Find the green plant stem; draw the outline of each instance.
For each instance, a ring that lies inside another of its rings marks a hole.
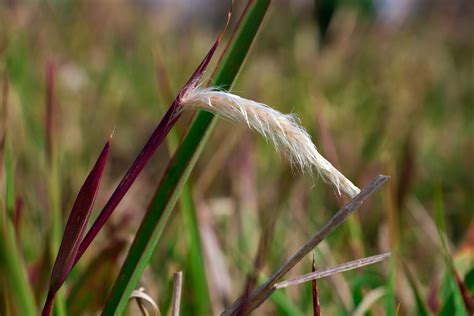
[[[25,268],[20,250],[17,243],[16,236],[12,220],[8,213],[14,211],[9,211],[0,204],[0,272],[9,285],[10,293],[14,298],[16,302],[16,307],[21,315],[36,315],[36,305],[33,293],[27,278],[27,273]],[[5,140],[5,166],[6,202],[14,197],[13,178],[13,157],[8,137]],[[7,207],[12,207],[7,204]]]
[[[192,190],[189,183],[185,183],[183,186],[180,199],[181,212],[183,219],[189,254],[189,260],[188,262],[192,287],[193,305],[195,305],[195,313],[198,315],[208,315],[210,312],[210,298],[205,269],[205,264],[201,242],[200,229],[192,194]]]
[[[447,292],[451,294],[446,299],[447,302],[452,295],[453,303],[453,311],[447,312],[451,314],[454,312],[458,315],[462,316],[468,314],[467,308],[468,306],[464,304],[462,294],[457,281],[457,273],[448,245],[447,232],[445,220],[445,212],[443,202],[443,198],[441,185],[437,184],[434,196],[435,198],[434,205],[435,203],[435,220],[441,244],[441,253],[445,262],[446,274],[446,283],[444,286],[450,288]],[[443,314],[444,306],[439,315]]]
[[[192,194],[192,189],[190,183],[184,183],[179,200],[179,204],[184,226],[183,231],[186,240],[189,261],[187,263],[189,271],[188,278],[191,284],[188,288],[193,298],[192,302],[195,315],[207,315],[210,311],[210,297],[206,274],[204,257],[201,242],[200,229]],[[179,134],[176,125],[170,132],[167,138],[167,143],[171,153],[175,151],[179,144]],[[185,280],[185,284],[189,281]]]
[[[117,279],[104,307],[103,315],[121,315],[125,310],[129,296],[137,284],[143,271],[148,263],[163,231],[166,226],[170,214],[175,205],[182,188],[195,164],[216,122],[214,115],[206,112],[199,112],[185,138],[177,150],[172,160],[171,160],[137,233]],[[216,75],[214,84],[222,88],[229,89],[242,65],[255,37],[270,3],[270,0],[256,0],[251,3],[250,7],[233,39],[230,47],[221,63]]]
[[[17,246],[14,229],[12,223],[8,218],[4,209],[1,212],[1,217],[0,251],[0,267],[5,278],[8,282],[10,291],[16,302],[16,307],[21,315],[36,315],[37,313],[36,306],[32,290],[28,282],[26,270],[22,261],[21,255]]]

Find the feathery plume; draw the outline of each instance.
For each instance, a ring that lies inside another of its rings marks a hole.
[[[284,114],[266,105],[230,93],[209,88],[194,87],[186,92],[182,97],[182,106],[180,111],[191,110],[204,110],[237,122],[245,122],[252,129],[256,131],[271,141],[277,150],[282,152],[289,158],[291,162],[302,170],[310,172],[314,167],[320,173],[325,181],[331,183],[336,189],[339,194],[342,192],[351,198],[355,197],[361,190],[349,180],[318,152],[309,135],[304,128],[300,125],[297,117],[290,114]]]

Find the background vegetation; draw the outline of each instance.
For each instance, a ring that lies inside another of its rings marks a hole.
[[[271,105],[282,112],[296,113],[322,153],[361,188],[379,173],[390,175],[392,180],[315,251],[316,267],[321,268],[383,252],[393,252],[390,260],[374,266],[318,281],[322,315],[350,314],[375,297],[369,309],[372,315],[389,314],[464,314],[450,260],[467,289],[474,292],[474,226],[473,222],[474,166],[474,10],[470,1],[423,1],[402,20],[387,19],[371,1],[273,1],[257,39],[231,91]],[[38,307],[43,304],[57,247],[51,235],[60,234],[81,185],[111,132],[115,131],[107,167],[97,199],[95,217],[181,87],[212,44],[225,19],[227,3],[205,1],[181,6],[179,1],[152,6],[148,1],[5,1],[0,6],[0,67],[8,81],[8,107],[2,107],[2,129],[8,126],[10,151],[3,151],[4,179],[14,179],[14,194],[3,188],[2,202],[15,220],[17,249],[27,269]],[[140,282],[165,315],[170,306],[173,272],[183,270],[183,315],[218,313],[244,291],[247,275],[269,275],[345,203],[321,179],[298,173],[260,137],[245,127],[219,120],[189,180],[185,198],[180,201]],[[83,259],[69,277],[62,292],[69,315],[89,314],[100,310],[178,140],[189,125],[189,115],[179,120],[175,134],[160,148]],[[312,309],[311,284],[282,290],[258,310],[257,314],[310,314]],[[47,137],[47,64],[55,66],[55,90],[54,135]],[[11,300],[12,285],[2,282],[0,314],[17,314],[19,309]],[[194,239],[184,208],[195,208],[201,236],[201,244]],[[310,257],[293,269],[288,277],[311,272]],[[2,248],[1,274],[7,272],[10,253]],[[195,255],[204,259],[205,285],[201,278]],[[438,229],[443,227],[444,220],[448,251],[443,246]],[[53,209],[58,209],[59,227],[52,227]],[[235,18],[244,6],[237,0]]]

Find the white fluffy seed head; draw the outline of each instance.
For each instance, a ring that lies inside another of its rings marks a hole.
[[[309,135],[303,127],[299,125],[299,120],[293,115],[283,114],[264,104],[249,100],[227,92],[214,90],[210,88],[201,88],[197,87],[189,90],[182,98],[182,111],[191,110],[204,110],[237,122],[245,122],[250,128],[255,130],[271,141],[276,149],[284,153],[290,160],[294,164],[304,171],[311,171],[315,167],[322,176],[324,180],[334,185],[338,193],[342,192],[353,198],[361,191],[318,152]]]

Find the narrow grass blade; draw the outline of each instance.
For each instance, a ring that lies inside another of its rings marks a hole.
[[[438,234],[440,239],[442,251],[445,257],[449,256],[449,250],[447,238],[446,233],[447,232],[446,227],[444,216],[444,209],[441,189],[439,183],[436,187],[434,197],[435,195],[435,221]],[[451,261],[447,260],[446,262],[450,267],[454,267]]]
[[[396,305],[397,304],[396,299],[396,281],[397,273],[396,258],[392,257],[389,264],[388,280],[386,286],[385,298],[386,300],[386,315],[391,316],[395,315]]]
[[[46,83],[45,112],[45,147],[47,167],[48,173],[47,177],[48,181],[49,206],[51,213],[51,248],[52,252],[51,257],[53,259],[58,249],[61,238],[62,222],[60,199],[61,194],[60,189],[59,159],[56,147],[56,108],[54,90],[55,92],[55,86],[56,68],[54,63],[50,61],[46,67],[46,75],[45,79]]]
[[[428,309],[423,299],[419,289],[415,278],[413,274],[410,270],[408,266],[404,261],[402,265],[402,266],[408,281],[413,292],[416,303],[417,309],[417,314],[421,316],[428,316],[429,314]]]
[[[179,316],[180,314],[181,297],[182,287],[182,273],[181,271],[174,273],[173,293],[172,306],[172,310],[171,315],[174,316]]]
[[[193,200],[190,183],[186,183],[183,187],[180,199],[181,212],[184,224],[183,235],[187,238],[188,252],[188,259],[189,275],[188,277],[192,287],[188,293],[194,297],[194,306],[196,314],[202,315],[210,313],[210,299],[205,268],[205,264],[201,242],[201,237],[199,229],[199,224],[195,206]]]
[[[399,253],[399,232],[398,221],[399,223],[396,200],[396,186],[393,181],[385,189],[384,202],[388,220],[389,232],[390,248],[394,255],[390,259],[388,277],[388,281],[386,285],[386,293],[385,297],[386,303],[386,316],[396,316],[397,300],[397,290],[398,268],[397,257]],[[393,162],[389,159],[386,163],[387,174],[396,174]]]
[[[103,171],[108,157],[110,146],[110,139],[108,140],[94,166],[85,181],[79,192],[68,219],[64,232],[63,238],[57,255],[51,275],[50,285],[47,297],[43,311],[43,315],[49,315],[51,312],[52,303],[57,292],[64,282],[72,268],[82,237],[89,219],[98,190]]]
[[[45,120],[44,124],[45,134],[45,148],[47,168],[47,188],[49,207],[51,218],[51,228],[49,232],[50,252],[49,263],[52,267],[60,245],[63,226],[63,221],[61,203],[61,187],[60,164],[59,154],[57,142],[57,128],[56,124],[57,116],[57,109],[55,97],[56,71],[56,65],[50,60],[46,66],[46,72],[45,81],[46,85],[45,104]],[[58,293],[54,307],[56,316],[66,316],[66,311],[65,300],[62,293]]]
[[[21,232],[22,228],[23,210],[23,199],[18,197],[15,201],[15,208],[13,222],[16,236],[18,245],[22,245]]]
[[[53,159],[54,134],[56,129],[56,122],[55,117],[56,113],[54,93],[55,83],[55,75],[56,71],[54,63],[50,61],[47,65],[46,74],[46,98],[45,102],[46,104],[45,127],[45,143],[47,159],[47,163],[51,163]]]
[[[249,295],[247,300],[243,300],[242,296],[224,311],[223,315],[238,315],[244,307],[247,312],[251,312],[269,298],[276,289],[273,285],[276,283],[299,262],[313,249],[351,215],[355,211],[376,191],[385,183],[388,181],[389,177],[380,175],[373,180],[352,200],[341,209],[322,227],[320,231],[313,236],[292,256],[284,263],[280,267],[274,274],[267,279],[267,281]]]
[[[273,286],[277,289],[287,288],[288,287],[301,284],[307,282],[321,278],[329,276],[333,274],[339,273],[351,270],[360,268],[364,266],[371,265],[382,261],[386,259],[390,256],[390,253],[386,253],[352,261],[330,268],[310,273],[297,277],[293,279],[277,283]]]
[[[144,288],[140,288],[140,289],[133,291],[130,297],[130,300],[135,299],[140,310],[143,316],[161,316],[161,313],[158,306],[155,302],[151,296],[146,293]]]
[[[120,273],[112,290],[103,311],[104,315],[121,315],[125,308],[128,297],[138,282],[142,273],[150,258],[166,225],[170,214],[178,198],[182,187],[189,175],[210,133],[215,122],[213,114],[201,111],[196,117],[187,135],[177,150],[164,175],[137,233]],[[238,30],[232,38],[218,69],[213,84],[221,87],[230,88],[250,48],[269,5],[270,0],[257,0],[249,2],[249,8],[245,11],[245,15],[240,21]]]
[[[352,314],[354,316],[361,316],[365,315],[369,312],[372,305],[380,299],[386,295],[386,290],[383,286],[378,288],[374,289],[369,292],[365,295],[364,294],[364,298],[357,308]]]
[[[35,315],[37,312],[33,292],[28,281],[27,274],[23,261],[21,252],[17,242],[13,221],[10,213],[13,211],[7,211],[2,202],[0,205],[0,273],[4,278],[8,285],[9,293],[15,300],[15,306],[21,315]],[[8,164],[4,161],[6,165],[1,167],[6,169],[4,176],[5,190],[7,195],[13,193],[12,181],[13,173],[12,164]],[[13,156],[7,135],[5,135],[1,148],[5,155],[13,160]]]
[[[3,207],[1,207],[0,212],[0,272],[8,283],[9,294],[14,298],[16,304],[15,305],[21,315],[37,315],[37,309],[32,290],[28,281],[26,269],[22,260],[22,256],[17,245],[15,234],[12,222],[9,219]]]
[[[316,316],[321,316],[319,298],[317,284],[316,278],[311,281],[312,289],[312,297],[313,311],[313,315]],[[312,266],[312,272],[314,273],[316,272],[315,257],[313,253]]]
[[[441,251],[444,259],[447,272],[446,273],[446,282],[448,287],[451,287],[450,294],[445,303],[445,307],[450,305],[449,301],[452,300],[455,313],[461,315],[467,315],[467,310],[469,307],[469,302],[464,302],[464,298],[462,294],[462,290],[459,285],[458,281],[459,277],[449,251],[447,237],[447,233],[444,215],[444,210],[441,186],[437,185],[435,192],[435,220],[438,232],[441,242]],[[444,306],[442,310],[445,310]]]

